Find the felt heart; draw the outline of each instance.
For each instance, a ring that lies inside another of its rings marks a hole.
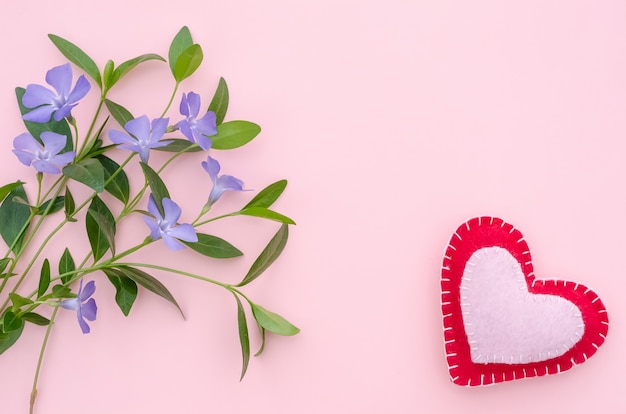
[[[486,385],[523,378],[560,373],[584,362],[596,352],[604,341],[608,331],[608,315],[605,307],[597,294],[581,284],[560,280],[535,278],[529,248],[521,233],[511,225],[498,218],[481,217],[472,219],[460,226],[451,238],[444,257],[441,282],[445,348],[450,377],[455,384],[467,386]]]

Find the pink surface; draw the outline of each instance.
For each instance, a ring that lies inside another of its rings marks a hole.
[[[418,413],[624,412],[626,278],[621,264],[625,246],[626,108],[626,4],[617,1],[443,2],[243,2],[188,1],[181,7],[165,1],[109,1],[105,7],[72,1],[2,6],[0,33],[3,57],[0,102],[5,138],[0,172],[4,183],[31,173],[10,154],[10,141],[22,131],[15,103],[13,87],[42,82],[46,69],[65,62],[45,36],[52,32],[78,43],[102,66],[109,57],[119,62],[147,51],[166,55],[169,40],[185,24],[205,50],[205,64],[184,86],[208,98],[223,75],[231,88],[229,119],[250,119],[264,127],[261,136],[245,148],[220,155],[223,171],[243,178],[249,188],[258,189],[282,177],[291,183],[276,208],[297,220],[286,251],[274,268],[245,290],[260,304],[285,316],[303,330],[296,338],[270,337],[264,356],[252,360],[246,379],[239,384],[240,355],[234,302],[228,294],[210,286],[170,276],[161,276],[183,306],[188,321],[160,299],[143,294],[127,319],[112,302],[113,288],[102,278],[98,279],[99,314],[90,335],[82,335],[72,314],[62,314],[53,332],[39,386],[38,413],[242,413]],[[521,229],[532,251],[536,275],[571,279],[589,286],[601,296],[609,312],[611,331],[605,344],[591,360],[567,373],[478,389],[464,389],[450,383],[444,358],[439,297],[440,261],[450,235],[461,222],[476,215],[497,215]],[[242,218],[215,227],[248,254],[233,266],[205,263],[152,246],[142,254],[233,282],[243,274],[275,227]],[[0,397],[3,413],[27,413],[29,390],[44,330],[29,326],[18,346],[0,356]],[[157,114],[167,100],[171,88],[167,66],[154,63],[140,69],[110,98],[123,102],[135,113]],[[181,166],[166,177],[182,205],[197,206],[207,194],[186,182],[191,167]],[[230,194],[222,208],[238,208],[250,194]],[[93,101],[84,101],[78,114],[90,112]],[[146,230],[140,222],[128,237]]]

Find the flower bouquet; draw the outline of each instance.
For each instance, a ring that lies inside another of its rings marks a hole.
[[[97,316],[97,304],[93,296],[97,281],[107,280],[116,288],[115,301],[124,315],[128,315],[141,288],[158,295],[182,311],[174,296],[151,272],[167,272],[208,282],[232,293],[237,305],[237,320],[243,361],[240,378],[245,376],[251,353],[244,303],[249,307],[262,339],[260,354],[268,331],[281,335],[296,335],[300,330],[282,317],[255,303],[240,289],[258,278],[278,257],[286,245],[289,227],[294,221],[270,208],[286,188],[287,180],[275,182],[256,194],[239,210],[227,214],[213,215],[210,208],[228,191],[245,191],[243,180],[223,173],[213,150],[227,150],[243,146],[259,134],[260,126],[248,121],[225,121],[229,100],[227,83],[221,78],[206,112],[202,110],[202,96],[191,91],[178,95],[179,85],[196,71],[204,58],[201,46],[193,42],[189,29],[184,26],[175,36],[170,46],[167,60],[157,54],[144,54],[117,65],[110,59],[101,71],[93,60],[75,44],[55,35],[49,35],[50,40],[67,59],[83,72],[74,83],[72,65],[68,63],[48,70],[45,79],[48,86],[33,84],[15,90],[26,131],[13,140],[13,152],[21,163],[35,170],[36,189],[19,180],[0,187],[0,235],[9,249],[0,259],[0,354],[16,344],[27,325],[41,326],[45,333],[31,395],[31,413],[37,396],[37,381],[46,345],[59,310],[75,312],[79,328],[85,334],[89,333]],[[233,258],[244,254],[229,242],[206,232],[211,222],[239,214],[279,222],[278,230],[239,282],[229,284],[175,268],[129,260],[132,254],[150,244],[162,242],[169,250],[221,259]],[[160,116],[153,118],[146,115],[135,117],[122,105],[109,99],[108,94],[126,74],[148,61],[167,62],[173,78],[173,93]],[[182,208],[172,199],[161,174],[168,166],[191,153],[200,151],[209,152],[198,167],[199,175],[207,174],[212,187],[193,221],[181,223]],[[47,248],[52,241],[59,244],[58,232],[67,225],[78,221],[84,222],[71,228],[77,239],[85,239],[90,248],[84,257],[76,257],[67,246],[59,257],[52,257]],[[145,235],[139,235],[132,248],[116,250],[117,230],[128,216],[140,215],[145,223]],[[98,88],[99,100],[87,132],[81,135],[72,111],[86,95]],[[169,158],[158,166],[150,161],[152,151],[169,152]],[[142,174],[133,177],[125,171],[126,165],[139,162]],[[179,113],[174,120],[166,117],[177,96],[180,100]],[[75,197],[76,188],[86,185],[88,197]],[[26,289],[28,278],[39,278],[32,289]],[[124,157],[120,163],[114,159]]]

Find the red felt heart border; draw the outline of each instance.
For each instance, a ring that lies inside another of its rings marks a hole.
[[[492,217],[478,217],[470,220],[460,226],[452,236],[446,250],[442,266],[441,295],[445,348],[450,377],[453,383],[465,386],[475,386],[495,384],[500,382],[564,372],[576,365],[584,362],[596,352],[605,339],[608,332],[608,315],[605,307],[597,294],[583,285],[568,281],[535,278],[529,248],[521,232],[501,219]],[[520,263],[530,294],[543,294],[560,296],[570,301],[580,309],[585,328],[582,338],[571,348],[561,356],[543,361],[524,364],[480,363],[472,363],[469,342],[465,331],[461,307],[460,288],[465,267],[468,260],[474,252],[482,248],[494,246],[504,248]]]

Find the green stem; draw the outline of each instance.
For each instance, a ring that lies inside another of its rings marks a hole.
[[[179,82],[176,82],[176,84],[173,91],[169,101],[165,109],[161,115],[161,119],[162,118],[164,117],[171,106],[173,102],[175,96],[177,92],[179,86]]]
[[[224,288],[230,291],[236,291],[239,293],[233,286],[222,282],[199,275],[171,268],[158,265],[147,264],[141,263],[133,263],[121,262],[116,265],[123,266],[138,267],[149,268],[182,275],[188,277],[204,281]]]
[[[37,386],[42,364],[45,351],[54,322],[57,313],[59,308],[55,307],[51,316],[49,324],[46,331],[40,352],[37,365],[32,388],[30,400],[30,409],[29,413],[32,414],[34,413],[34,406],[37,395]]]
[[[81,159],[83,154],[82,153],[85,148],[89,148],[90,138],[89,138],[94,129],[103,105],[106,98],[106,93],[101,95],[100,101],[93,119],[83,142],[80,148],[77,152],[77,159]]]

